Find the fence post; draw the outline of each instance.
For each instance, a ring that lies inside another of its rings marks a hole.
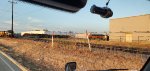
[[[92,51],[90,42],[89,38],[90,32],[89,34],[86,30],[86,35],[88,42],[90,52],[91,51]]]
[[[121,40],[121,35],[120,38],[120,43],[122,39]]]
[[[54,32],[53,30],[52,37],[52,47],[54,47]]]
[[[139,45],[139,41],[140,37],[138,35],[138,43]]]

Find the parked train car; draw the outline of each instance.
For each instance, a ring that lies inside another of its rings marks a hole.
[[[98,34],[90,34],[89,37],[89,39],[94,39],[107,40],[108,41],[109,40],[109,36],[108,35]]]
[[[25,33],[27,34],[22,35],[23,37],[34,38],[51,38],[53,36],[49,34],[29,34]],[[68,35],[54,35],[54,38],[70,38],[70,36]]]
[[[90,34],[89,37],[89,39],[94,39],[105,40],[109,41],[109,36],[108,35],[98,34]],[[78,33],[80,34],[76,34],[75,37],[75,38],[86,39],[87,38],[87,34],[85,33]]]
[[[52,36],[52,34],[54,34],[54,38],[70,38],[71,36],[65,32],[56,32],[45,30],[33,30],[31,31],[21,32],[21,36],[23,37],[34,38],[51,38]]]
[[[6,31],[0,31],[0,37],[9,37],[10,35],[10,33]]]

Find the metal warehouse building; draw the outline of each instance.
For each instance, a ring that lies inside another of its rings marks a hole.
[[[110,35],[110,41],[116,41],[127,42],[142,41],[150,41],[150,14],[145,15],[136,16],[121,18],[115,19],[111,19],[110,22],[110,32],[109,37]]]

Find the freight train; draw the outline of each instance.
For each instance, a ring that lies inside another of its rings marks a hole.
[[[89,39],[96,39],[105,40],[109,41],[109,36],[108,35],[98,34],[90,34],[89,37]]]
[[[89,39],[93,39],[106,40],[108,41],[109,40],[109,36],[108,35],[98,34],[90,34],[89,37]],[[86,39],[87,38],[87,34],[85,33],[79,33],[75,35],[75,38]]]
[[[5,31],[0,31],[0,37],[10,37],[11,34],[9,32]]]
[[[49,34],[27,34],[27,33],[23,35],[23,37],[34,38],[51,38],[53,36]],[[67,35],[54,35],[54,38],[69,38],[71,36]]]

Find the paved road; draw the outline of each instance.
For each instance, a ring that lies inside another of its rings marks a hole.
[[[0,71],[21,71],[21,70],[18,66],[13,63],[3,55],[0,53]]]

